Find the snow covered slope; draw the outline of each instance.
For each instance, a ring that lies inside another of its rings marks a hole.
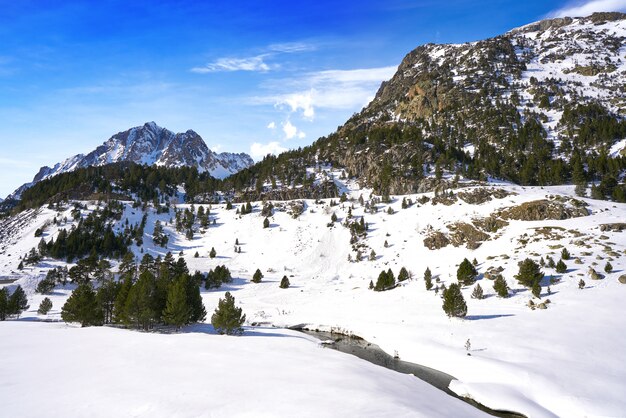
[[[150,334],[107,328],[76,328],[62,324],[30,323],[5,323],[0,329],[0,351],[3,357],[0,374],[2,414],[7,417],[39,417],[43,416],[78,417],[333,417],[339,414],[344,417],[478,417],[486,415],[409,375],[399,374],[332,350],[321,349],[314,339],[291,330],[255,329],[238,338],[215,335],[210,326],[196,326],[179,335]]]
[[[222,178],[255,164],[250,156],[244,153],[229,153],[225,152],[218,154],[210,150],[202,138],[192,130],[176,134],[151,122],[139,127],[135,127],[115,135],[93,151],[85,155],[79,154],[71,157],[51,167],[43,166],[31,182],[22,186],[8,197],[18,200],[25,189],[42,180],[58,174],[89,166],[99,166],[112,163],[126,161],[141,164],[175,167],[188,166],[197,167],[199,172],[209,172],[213,177]]]
[[[158,214],[149,206],[143,252],[162,256],[168,251],[183,254],[191,271],[206,271],[224,263],[231,271],[235,281],[217,290],[201,291],[209,316],[226,290],[232,292],[250,322],[280,326],[308,325],[316,328],[354,333],[407,360],[442,370],[460,379],[451,388],[495,409],[506,409],[541,417],[621,416],[626,409],[626,364],[622,359],[626,346],[622,315],[626,286],[617,280],[626,270],[626,232],[610,226],[626,220],[626,204],[574,198],[573,186],[545,187],[523,187],[503,184],[457,190],[453,196],[426,194],[394,197],[388,205],[369,200],[371,191],[341,180],[337,170],[332,175],[351,200],[333,207],[328,200],[304,200],[305,212],[295,219],[287,210],[290,202],[277,202],[268,228],[263,228],[262,202],[255,202],[253,213],[242,216],[220,204],[211,206],[211,225],[204,231],[198,224],[192,240],[176,232],[169,213]],[[23,319],[43,318],[35,313],[43,295],[35,294],[34,288],[49,268],[64,262],[45,259],[41,264],[18,271],[19,257],[40,242],[33,233],[55,217],[71,219],[70,206],[60,213],[44,208],[3,221],[0,251],[0,276],[17,279],[29,295],[31,307]],[[457,266],[465,257],[476,260],[485,299],[471,299],[472,287],[462,288],[469,310],[466,319],[448,319],[442,309],[441,292],[426,291],[422,273],[429,266],[437,287],[455,283]],[[519,261],[528,258],[558,261],[563,246],[572,254],[565,274],[545,265],[541,297],[536,298],[515,280]],[[403,265],[413,276],[392,290],[377,293],[367,288],[382,270],[392,269],[396,276]],[[354,248],[345,222],[351,212],[354,221],[364,217],[370,229]],[[508,298],[497,298],[488,272],[499,269],[512,290]],[[170,236],[168,249],[152,245],[152,228],[158,218]],[[71,284],[50,296],[55,304],[47,319],[59,319],[60,308],[73,288]],[[115,230],[140,222],[143,212],[128,205]],[[435,251],[427,248],[424,240],[443,236],[449,244]],[[49,223],[44,233],[44,239],[56,238],[59,228]],[[266,277],[258,285],[249,281],[258,267]],[[278,288],[282,275],[287,275],[292,285],[288,290]],[[402,197],[421,202],[402,209]],[[173,343],[184,336],[165,336],[162,344]],[[595,280],[587,273],[593,267],[603,278]],[[544,305],[547,309],[530,309],[528,301]],[[320,178],[329,168],[310,170]],[[614,266],[611,274],[602,271],[608,261]],[[18,323],[5,332],[20,334]],[[328,227],[333,212],[340,221]],[[212,259],[207,255],[213,246],[218,256]],[[464,346],[469,339],[471,344],[469,357]],[[357,263],[356,247],[364,258]],[[242,252],[234,252],[236,239]],[[534,206],[536,201],[544,202],[539,210]],[[142,250],[132,247],[139,258]],[[580,278],[587,283],[579,290]],[[128,339],[137,334],[127,331]],[[358,203],[362,194],[365,205]]]

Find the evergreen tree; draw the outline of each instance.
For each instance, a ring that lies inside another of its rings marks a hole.
[[[286,275],[281,279],[280,286],[278,286],[282,289],[285,289],[290,287],[290,282],[287,276]]]
[[[72,293],[63,306],[61,312],[62,319],[66,322],[76,322],[80,323],[82,327],[100,325],[102,324],[102,313],[99,309],[95,293],[90,283],[82,283]]]
[[[128,319],[126,315],[126,302],[131,288],[133,284],[133,279],[131,275],[127,274],[123,280],[120,284],[119,289],[116,296],[113,309],[113,315],[112,320],[116,323],[129,323]]]
[[[398,277],[398,281],[401,282],[406,280],[409,278],[409,274],[408,270],[404,267],[402,267],[399,273]]]
[[[103,323],[108,324],[113,322],[113,315],[116,298],[121,285],[120,283],[110,280],[103,283],[98,289],[96,293],[96,298],[99,308],[102,312]]]
[[[540,298],[541,294],[541,289],[540,283],[539,281],[535,281],[532,286],[531,291],[534,296],[538,298]]]
[[[582,279],[580,279],[578,283],[579,290],[580,289],[584,289],[584,288],[586,284],[584,280]]]
[[[611,263],[609,262],[608,261],[605,265],[604,270],[607,274],[609,274],[613,271],[613,267]]]
[[[186,283],[182,276],[170,286],[167,296],[167,301],[165,309],[163,312],[164,323],[176,326],[177,331],[182,326],[188,323],[191,313],[191,309],[187,302]]]
[[[429,268],[427,267],[424,274],[424,278],[426,289],[427,290],[428,290],[432,289],[433,286],[432,281],[432,274]]]
[[[137,267],[135,260],[135,257],[133,253],[129,251],[123,257],[118,268],[118,272],[122,279],[128,276],[134,281],[135,278]]]
[[[508,285],[506,281],[502,275],[498,275],[495,280],[493,286],[494,290],[498,296],[504,298],[508,297],[509,293],[509,290]]]
[[[331,223],[337,222],[338,219],[336,214],[335,213],[334,211],[331,216]]]
[[[256,283],[260,283],[261,282],[263,277],[264,277],[260,269],[257,269],[254,274],[252,280],[252,282]]]
[[[457,276],[458,282],[462,285],[470,285],[474,283],[477,272],[474,266],[466,257],[460,265],[457,271]]]
[[[206,318],[207,313],[203,303],[199,287],[199,285],[193,277],[187,274],[181,276],[185,282],[186,288],[186,292],[187,304],[190,310],[188,321],[191,323],[203,322]]]
[[[141,327],[145,330],[149,329],[155,321],[160,319],[161,312],[157,311],[158,307],[157,289],[155,276],[149,271],[144,271],[139,277],[137,281],[131,288],[128,294],[125,305],[125,318],[128,324],[133,324],[137,327]]]
[[[51,309],[53,305],[51,300],[47,297],[45,297],[40,304],[37,312],[41,315],[46,315]]]
[[[379,275],[376,284],[374,288],[375,291],[383,291],[392,288],[395,284],[395,278],[390,268],[388,271],[383,270]]]
[[[374,288],[374,285],[372,280],[370,280],[369,287],[367,287],[371,290],[375,289]]]
[[[540,282],[544,275],[540,268],[538,264],[531,259],[527,258],[519,264],[519,272],[515,277],[519,282],[519,283],[528,288],[532,288],[534,284]]]
[[[21,313],[29,308],[28,301],[27,297],[21,285],[18,285],[14,292],[11,295],[8,300],[8,305],[7,314],[13,316],[20,317]]]
[[[216,256],[216,251],[213,246],[209,254],[210,259],[211,258],[215,258]]]
[[[216,331],[220,334],[235,335],[242,334],[243,330],[242,326],[245,321],[246,317],[241,308],[236,307],[234,297],[227,291],[224,299],[219,299],[218,306],[211,318],[211,322]]]
[[[467,307],[464,299],[459,285],[455,283],[451,283],[449,287],[443,291],[443,303],[442,307],[445,313],[450,317],[465,317],[467,313]]]
[[[557,263],[555,268],[557,273],[562,274],[566,272],[567,271],[567,267],[561,258],[558,263]]]
[[[561,255],[561,259],[564,260],[569,260],[571,256],[570,255],[569,251],[564,247],[562,250]]]
[[[8,314],[8,292],[6,288],[0,288],[0,321],[5,321]]]
[[[56,279],[55,275],[54,270],[49,270],[45,278],[40,281],[37,285],[36,290],[37,293],[45,294],[49,294],[54,288],[56,284]]]
[[[372,249],[369,256],[369,260],[371,261],[375,261],[376,259],[376,254],[374,250]]]
[[[266,217],[263,222],[263,228],[269,228],[270,224],[270,222],[268,218]]]
[[[472,291],[471,297],[475,299],[479,299],[479,300],[484,298],[484,295],[483,290],[479,283],[474,287],[473,293]]]

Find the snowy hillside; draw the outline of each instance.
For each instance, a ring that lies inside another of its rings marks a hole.
[[[238,215],[239,205],[228,211],[225,204],[211,205],[209,226],[194,225],[193,240],[174,230],[173,211],[159,214],[148,205],[143,247],[131,246],[136,255],[183,254],[190,271],[206,272],[222,264],[231,270],[234,281],[216,290],[201,290],[209,316],[226,290],[232,292],[247,316],[247,323],[281,327],[300,326],[356,334],[405,360],[441,370],[458,378],[450,388],[494,409],[511,410],[535,417],[620,416],[626,409],[626,365],[622,359],[626,344],[621,315],[625,293],[626,247],[626,204],[573,197],[574,186],[524,187],[506,184],[474,185],[436,196],[432,193],[392,197],[392,203],[381,203],[353,181],[341,181],[339,171],[323,166],[309,172],[319,179],[331,177],[349,199],[332,207],[330,199],[275,203],[268,227],[264,229],[263,202],[253,202],[252,214]],[[58,320],[60,309],[74,286],[57,287],[51,297],[54,307],[46,317],[35,312],[43,296],[33,290],[49,268],[65,263],[49,259],[19,272],[20,257],[40,243],[34,232],[42,228],[44,240],[56,239],[59,229],[72,225],[72,206],[65,206],[60,213],[46,207],[1,221],[0,275],[22,285],[30,297],[30,308],[22,318]],[[85,332],[97,339],[125,342],[154,338],[153,356],[159,357],[162,349],[188,343],[191,359],[197,344],[212,344],[229,359],[265,356],[266,348],[253,348],[246,341],[222,344],[200,334],[156,336],[106,329],[74,330],[54,325],[2,324],[3,335],[23,336],[25,345],[31,347],[40,331],[52,347],[59,338],[78,338]],[[469,309],[465,319],[448,318],[442,310],[441,288],[457,282],[457,267],[464,258],[477,261],[478,279],[486,297],[473,300],[474,285],[461,289]],[[526,258],[546,261],[539,299],[517,281],[518,263]],[[412,277],[390,290],[379,292],[368,289],[382,270],[391,269],[397,277],[402,266],[409,270]],[[141,221],[144,212],[127,204],[122,219],[114,224],[115,232]],[[155,221],[160,220],[170,239],[166,249],[153,244],[152,238]],[[507,299],[496,296],[492,279],[500,272],[511,290]],[[353,240],[346,222],[359,221],[364,217],[368,232]],[[564,247],[571,253],[563,274],[547,263],[549,257],[558,262]],[[423,277],[427,267],[432,271],[435,288],[427,291]],[[385,402],[396,403],[404,392],[389,389]],[[261,283],[250,282],[257,267],[265,274]],[[279,285],[282,276],[288,276],[292,287],[282,290]],[[289,339],[307,353],[308,342]],[[81,210],[83,217],[96,207],[96,202],[86,202],[90,210]],[[356,412],[354,416],[378,415],[373,411]],[[266,349],[283,350],[268,340]],[[413,416],[415,409],[409,409],[397,414]],[[313,362],[297,355],[292,361]],[[609,261],[613,268],[609,274],[603,270]],[[209,258],[211,247],[216,249],[217,257]],[[67,224],[50,220],[68,218]],[[316,371],[311,379],[324,379]]]
[[[185,166],[196,167],[199,172],[207,172],[217,178],[223,178],[253,165],[254,161],[245,153],[238,154],[225,152],[217,154],[209,149],[203,139],[193,130],[176,134],[151,122],[139,127],[135,127],[115,135],[93,151],[85,155],[79,154],[68,158],[52,167],[42,167],[31,182],[22,186],[8,197],[18,200],[25,189],[42,180],[63,173],[90,166],[100,166],[112,163],[125,161],[139,164],[156,165],[168,167],[178,167]]]

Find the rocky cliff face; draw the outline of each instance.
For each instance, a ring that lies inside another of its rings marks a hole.
[[[319,140],[314,146],[316,155],[342,165],[368,185],[390,193],[415,192],[434,185],[428,176],[435,168],[476,178],[494,176],[525,184],[554,184],[570,181],[574,164],[594,156],[620,156],[626,142],[626,13],[597,13],[589,17],[552,19],[530,24],[491,39],[460,44],[425,44],[406,55],[393,78],[382,84],[373,101],[334,134]]]
[[[125,161],[151,165],[153,164],[169,167],[177,167],[186,166],[197,167],[199,172],[209,172],[213,177],[222,178],[255,164],[250,156],[244,153],[222,153],[218,154],[210,150],[202,138],[192,130],[176,134],[151,122],[139,127],[135,127],[123,132],[117,133],[93,151],[85,155],[80,153],[50,167],[42,167],[31,182],[24,185],[17,189],[9,198],[18,199],[23,191],[35,183],[58,174],[89,166],[99,166],[112,163]]]

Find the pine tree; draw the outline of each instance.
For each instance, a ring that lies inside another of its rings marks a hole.
[[[235,335],[239,335],[243,333],[243,329],[242,326],[245,321],[246,317],[241,308],[236,307],[234,297],[227,291],[224,299],[219,299],[218,306],[211,318],[211,322],[216,331],[220,334]]]
[[[406,280],[409,278],[409,274],[406,268],[404,267],[402,267],[398,275],[398,281],[401,282]]]
[[[429,268],[427,267],[426,271],[425,269],[424,278],[425,282],[426,290],[431,290],[433,286],[432,281],[432,274]]]
[[[290,287],[290,282],[287,276],[286,275],[281,279],[280,286],[278,286],[282,289],[285,289]]]
[[[584,288],[586,284],[584,280],[582,279],[580,279],[578,283],[579,290],[580,289],[584,289]]]
[[[99,308],[102,311],[103,323],[108,324],[113,322],[113,315],[116,298],[122,283],[111,280],[103,283],[98,289],[96,293],[96,298]]]
[[[145,330],[149,329],[155,321],[159,320],[162,312],[158,310],[158,296],[155,277],[149,270],[141,273],[137,282],[131,288],[128,294],[125,305],[125,317],[128,324],[133,324],[137,327],[141,327]]]
[[[8,292],[6,288],[0,288],[0,321],[5,321],[8,314]]]
[[[331,223],[337,222],[338,219],[336,214],[335,213],[334,211],[331,216]]]
[[[257,269],[254,274],[252,280],[252,282],[256,283],[260,283],[262,280],[262,279],[264,276],[260,270],[261,269]]]
[[[206,318],[207,313],[203,303],[201,294],[199,289],[199,285],[193,277],[187,274],[180,276],[184,279],[186,286],[186,290],[187,304],[190,309],[189,322],[194,323],[203,322]]]
[[[21,285],[18,285],[14,292],[8,299],[8,305],[7,314],[18,317],[22,314],[21,313],[29,308],[28,301],[27,297]]]
[[[561,259],[564,260],[569,260],[571,256],[570,255],[569,251],[564,247],[562,250],[561,255]]]
[[[209,254],[210,259],[211,258],[215,258],[216,256],[216,251],[213,246]]]
[[[371,290],[375,289],[374,288],[374,285],[372,280],[370,280],[369,287],[367,287]]]
[[[176,326],[177,331],[182,326],[187,324],[189,320],[191,310],[187,302],[186,284],[182,276],[174,282],[170,287],[167,296],[167,300],[165,309],[163,312],[163,319],[165,323]]]
[[[458,282],[462,285],[470,285],[474,283],[477,272],[475,268],[469,260],[466,257],[459,266],[457,273],[457,278]]]
[[[460,286],[456,283],[452,283],[449,287],[443,291],[443,303],[442,307],[445,313],[450,317],[465,317],[467,313],[467,306],[461,292]]]
[[[567,267],[561,258],[555,267],[557,273],[562,274],[566,272],[567,271]]]
[[[263,228],[269,228],[270,226],[270,222],[268,218],[266,217],[263,222]]]
[[[45,297],[40,304],[37,312],[41,315],[46,315],[51,309],[53,305],[51,300],[47,297]]]
[[[475,299],[479,299],[479,300],[484,298],[484,295],[483,290],[479,283],[474,287],[473,293],[472,291],[471,297]]]
[[[539,265],[532,260],[528,258],[519,264],[519,271],[515,278],[524,286],[528,288],[532,288],[534,284],[540,282],[544,275],[540,269]]]
[[[102,313],[98,308],[98,304],[96,299],[96,295],[90,283],[82,283],[72,293],[63,306],[61,312],[61,318],[66,322],[79,322],[82,327],[98,325],[102,325]]]
[[[613,267],[611,263],[609,262],[607,262],[604,268],[604,271],[608,274],[609,274],[613,271]]]
[[[113,310],[113,314],[112,318],[113,322],[118,323],[127,323],[129,322],[125,312],[126,301],[129,293],[132,286],[133,282],[132,276],[127,274],[121,283],[115,299]]]
[[[56,284],[55,273],[54,275],[54,270],[49,270],[45,278],[40,281],[37,285],[36,290],[37,293],[45,294],[49,294],[54,288]]]
[[[498,275],[495,280],[493,286],[494,290],[498,296],[504,298],[508,297],[509,293],[509,290],[508,285],[506,281],[502,275]]]
[[[531,291],[534,296],[538,298],[540,298],[541,294],[541,287],[539,281],[535,281],[532,286]]]
[[[372,249],[369,256],[369,260],[371,261],[375,261],[376,259],[376,254],[374,250]]]

